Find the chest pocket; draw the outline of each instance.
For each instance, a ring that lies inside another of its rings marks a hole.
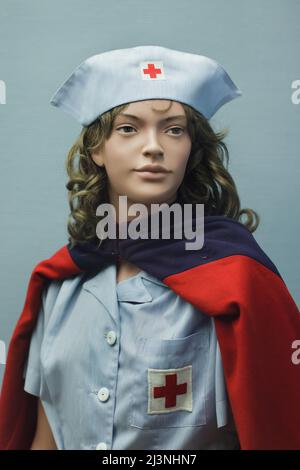
[[[198,426],[206,424],[207,418],[206,402],[209,398],[208,369],[208,361],[210,338],[209,325],[204,327],[198,332],[186,337],[166,340],[140,337],[137,338],[137,355],[133,362],[131,373],[132,383],[129,421],[131,426],[143,429],[168,428],[190,426]]]

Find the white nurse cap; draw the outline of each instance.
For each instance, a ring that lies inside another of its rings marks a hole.
[[[144,45],[130,48],[114,50],[91,56],[78,66],[52,97],[50,103],[70,114],[85,127],[91,124],[97,117],[118,105],[142,100],[155,99],[168,99],[187,104],[201,113],[209,120],[221,106],[242,94],[222,66],[212,59],[205,56],[175,50],[159,46]]]

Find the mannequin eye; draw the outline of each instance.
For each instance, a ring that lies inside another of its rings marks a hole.
[[[123,125],[125,126],[122,126],[116,129],[118,130],[125,129],[123,128],[129,129],[127,128],[131,129],[135,129],[133,127],[128,125]],[[127,133],[131,133],[129,132],[124,132]]]
[[[172,131],[180,130],[179,134],[178,132],[173,133],[173,135],[181,135],[180,132],[182,133],[186,130],[180,127],[174,127],[169,129],[168,128],[167,132]],[[125,129],[129,130],[131,129],[135,130],[134,127],[133,127],[129,125],[124,125],[115,129],[118,130]],[[131,132],[124,131],[125,134],[133,133]]]
[[[184,131],[184,129],[179,127],[172,127],[174,128],[170,128],[169,131],[179,130],[180,131],[183,133]],[[181,135],[177,133],[176,133],[175,135]]]

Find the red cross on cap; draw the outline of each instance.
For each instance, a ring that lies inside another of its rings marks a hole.
[[[155,65],[153,63],[149,63],[151,64],[148,64],[148,68],[147,69],[143,69],[143,73],[145,74],[149,74],[150,78],[156,78],[157,76],[157,74],[161,74],[162,73],[160,68],[155,68]]]
[[[158,80],[165,79],[164,71],[163,62],[157,61],[148,61],[144,62],[140,62],[140,67],[141,75],[144,80]]]

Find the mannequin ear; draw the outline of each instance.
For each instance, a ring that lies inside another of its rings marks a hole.
[[[91,157],[94,162],[97,166],[102,168],[104,167],[103,158],[101,150],[99,150],[97,151],[91,152]]]

